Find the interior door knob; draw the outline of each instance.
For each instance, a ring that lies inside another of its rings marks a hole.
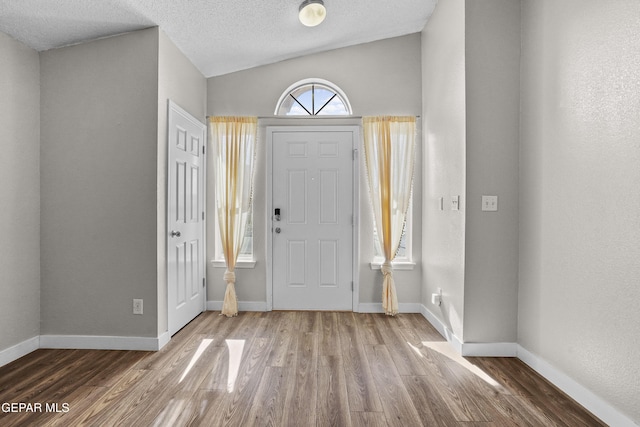
[[[181,235],[182,234],[178,231],[171,231],[170,236],[173,237],[180,237]]]
[[[277,234],[281,233],[281,229],[280,227],[276,227],[275,230],[275,231]]]

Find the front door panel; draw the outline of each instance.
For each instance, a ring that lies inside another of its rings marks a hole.
[[[280,221],[273,223],[273,309],[329,310],[352,310],[353,250],[353,131],[291,131],[273,132],[272,141],[273,176],[272,191],[272,207],[280,210]]]

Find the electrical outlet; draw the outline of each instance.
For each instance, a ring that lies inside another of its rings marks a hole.
[[[144,314],[143,313],[143,299],[133,299],[133,314],[140,315]]]
[[[432,296],[431,302],[435,305],[440,306],[442,305],[442,290],[441,288],[437,288],[437,293],[433,293]]]

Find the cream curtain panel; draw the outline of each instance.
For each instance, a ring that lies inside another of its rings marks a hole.
[[[392,262],[398,250],[410,201],[412,187],[415,149],[416,117],[381,116],[381,117],[363,117],[365,159],[370,193],[378,239],[385,258],[381,270],[383,274],[383,290],[382,303],[385,314],[394,316],[399,311],[393,275]]]
[[[213,168],[216,206],[218,218],[219,230],[226,267],[224,279],[227,284],[222,310],[222,314],[228,317],[238,316],[238,305],[235,290],[235,265],[241,248],[250,211],[252,196],[256,141],[257,137],[257,117],[209,117],[211,146],[213,151]]]

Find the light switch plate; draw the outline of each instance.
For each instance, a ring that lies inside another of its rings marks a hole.
[[[483,194],[482,199],[482,211],[497,211],[498,209],[498,196],[484,196]]]

